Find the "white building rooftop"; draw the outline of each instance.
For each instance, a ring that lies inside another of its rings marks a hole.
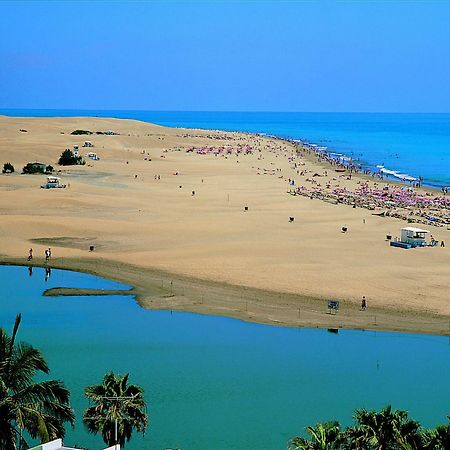
[[[401,230],[410,231],[416,233],[428,233],[429,231],[413,227],[405,227]]]
[[[28,450],[80,450],[75,448],[63,446],[62,439],[57,439],[50,442],[36,446]],[[116,445],[104,450],[120,450],[120,445]]]

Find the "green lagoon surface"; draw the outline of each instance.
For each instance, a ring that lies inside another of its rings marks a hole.
[[[151,424],[145,436],[136,434],[126,448],[136,450],[178,447],[184,450],[284,450],[289,437],[303,432],[307,425],[336,418],[346,425],[350,424],[352,413],[356,408],[381,408],[390,402],[395,408],[406,409],[426,427],[446,422],[446,416],[450,411],[450,341],[445,337],[365,331],[340,331],[337,335],[321,329],[293,329],[247,323],[234,319],[185,313],[143,310],[131,297],[43,297],[41,292],[50,287],[75,287],[113,289],[124,288],[121,284],[81,273],[53,270],[46,282],[44,269],[33,268],[31,276],[27,267],[0,267],[1,294],[0,325],[11,332],[16,313],[22,312],[23,318],[19,338],[41,349],[49,362],[52,378],[63,379],[71,392],[72,404],[78,414],[75,430],[69,429],[65,441],[69,445],[85,446],[92,450],[103,448],[101,438],[89,435],[81,422],[82,411],[87,405],[82,392],[86,385],[98,383],[107,371],[130,372],[131,382],[144,386]]]

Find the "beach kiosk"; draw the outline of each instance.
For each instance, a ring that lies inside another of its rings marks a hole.
[[[60,178],[55,176],[49,176],[47,177],[47,181],[45,184],[41,185],[41,188],[47,189],[56,188],[64,188],[67,186],[65,185],[60,183]]]
[[[400,240],[392,241],[390,243],[391,246],[405,248],[409,249],[407,248],[423,247],[427,245],[425,240],[427,232],[429,231],[413,227],[405,227],[401,229],[401,236]]]
[[[409,244],[413,247],[424,246],[427,244],[425,239],[428,232],[429,231],[413,227],[406,227],[401,229],[401,242]]]

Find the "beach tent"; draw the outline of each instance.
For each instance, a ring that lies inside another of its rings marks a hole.
[[[428,232],[429,231],[413,227],[405,227],[401,229],[401,242],[409,244],[413,246],[422,246],[426,245],[425,237]]]

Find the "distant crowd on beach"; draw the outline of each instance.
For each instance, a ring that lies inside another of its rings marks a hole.
[[[305,142],[281,138],[271,139],[268,135],[248,134],[246,143],[226,144],[217,146],[207,145],[189,147],[184,151],[200,155],[235,156],[257,154],[260,161],[264,160],[263,149],[277,157],[287,157],[293,171],[301,177],[306,177],[299,186],[294,178],[288,177],[288,194],[299,195],[336,204],[345,204],[374,211],[378,210],[373,214],[398,218],[413,223],[418,223],[440,227],[450,226],[450,198],[447,186],[441,189],[442,195],[415,190],[423,185],[423,177],[414,178],[407,176],[403,181],[410,185],[389,184],[386,179],[387,175],[382,170],[374,171],[364,168],[354,162],[351,158],[328,151],[327,148]],[[254,166],[257,175],[275,175],[281,179],[285,179],[281,168],[273,167],[267,168]],[[316,158],[321,166],[330,166],[329,170],[309,171],[303,159],[306,155]],[[358,179],[356,189],[341,185],[340,181],[351,180],[354,173],[374,177],[374,181]],[[241,140],[243,136],[219,133],[206,135],[207,138],[221,140],[226,138],[230,140]],[[183,137],[205,137],[205,135],[183,134]],[[325,183],[320,181],[322,177],[326,178]],[[178,148],[171,151],[182,151]]]
[[[402,187],[387,184],[381,187],[377,182],[371,188],[368,182],[359,181],[357,190],[352,191],[344,187],[337,187],[333,188],[328,184],[325,189],[315,184],[309,187],[302,185],[289,192],[294,195],[300,195],[333,203],[341,203],[370,210],[383,209],[376,215],[394,217],[412,222],[441,227],[450,226],[450,219],[448,213],[450,206],[450,197],[419,193],[408,187]]]
[[[328,151],[325,147],[321,147],[314,144],[306,143],[300,143],[295,142],[295,145],[303,151],[305,151],[316,156],[319,163],[326,163],[339,169],[345,170],[352,174],[361,174],[375,178],[379,180],[385,180],[387,177],[387,171],[383,171],[384,168],[379,168],[378,170],[374,171],[364,168],[360,165],[355,163],[351,158],[342,156],[337,156],[333,153]],[[416,178],[405,175],[401,177],[399,174],[399,179],[404,183],[408,182],[413,187],[420,188],[423,184],[423,178],[421,177]]]
[[[221,146],[217,147],[211,146],[191,147],[186,150],[186,153],[191,153],[195,152],[196,154],[203,155],[208,155],[212,154],[216,156],[219,155],[229,155],[236,154],[234,155],[247,154],[253,154],[254,148],[247,144],[243,145],[238,143],[236,147],[230,146]]]
[[[395,217],[413,223],[418,223],[440,227],[450,226],[450,199],[447,186],[441,189],[443,195],[439,195],[428,192],[419,192],[414,189],[421,186],[423,182],[422,177],[410,186],[401,186],[396,184],[380,183],[383,178],[383,173],[373,173],[367,170],[363,170],[350,162],[345,163],[337,160],[316,146],[307,145],[295,143],[297,150],[297,154],[301,156],[305,152],[316,155],[320,163],[326,162],[335,169],[336,175],[323,186],[319,181],[320,177],[327,177],[329,172],[320,173],[314,173],[304,181],[310,184],[296,187],[294,182],[289,179],[289,193],[293,195],[300,195],[337,204],[341,203],[370,210],[383,209],[376,215]],[[352,190],[339,186],[339,179],[350,180],[353,173],[361,173],[370,174],[379,180],[371,183],[367,180],[360,180],[356,189]],[[306,169],[299,172],[297,163],[293,163],[292,167],[299,175],[307,175]]]

